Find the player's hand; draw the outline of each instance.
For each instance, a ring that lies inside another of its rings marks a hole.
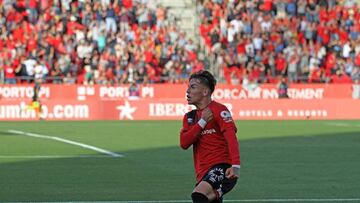
[[[238,179],[240,176],[240,168],[235,167],[231,167],[227,169],[225,173],[226,178],[231,179]]]
[[[212,120],[213,116],[213,114],[211,110],[207,107],[204,109],[203,109],[201,117],[203,119],[207,122],[210,122],[208,121]]]

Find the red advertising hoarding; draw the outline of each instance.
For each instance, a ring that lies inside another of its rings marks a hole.
[[[154,85],[140,86],[140,97],[136,99],[129,97],[128,86],[102,86],[96,85],[92,86],[72,85],[42,85],[40,92],[40,96],[43,106],[43,117],[47,120],[178,120],[193,107],[186,105],[186,85],[167,85]],[[236,120],[251,119],[257,120],[270,119],[360,119],[360,100],[351,99],[351,85],[299,85],[291,85],[289,92],[290,99],[278,99],[275,85],[264,85],[251,91],[244,90],[239,86],[219,85],[213,95],[214,99],[227,105]],[[37,119],[34,111],[26,108],[32,97],[32,86],[24,85],[0,86],[0,120],[33,120]]]

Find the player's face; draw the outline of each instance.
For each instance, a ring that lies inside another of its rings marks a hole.
[[[192,104],[195,105],[199,104],[202,100],[204,98],[205,94],[206,87],[202,84],[201,84],[199,79],[193,78],[195,79],[191,79],[189,83],[188,88],[186,92],[187,94],[187,98],[188,104]]]

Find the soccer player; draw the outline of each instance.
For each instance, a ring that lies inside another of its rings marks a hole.
[[[237,129],[229,111],[224,105],[212,100],[211,96],[215,89],[216,81],[213,75],[207,71],[200,71],[191,75],[189,79],[189,83],[187,91],[187,100],[189,105],[193,105],[197,108],[185,114],[183,120],[183,126],[180,133],[180,142],[181,148],[186,149],[193,145],[193,151],[194,165],[196,176],[196,185],[191,195],[191,197],[194,203],[221,203],[224,195],[230,191],[235,185],[240,174],[240,158],[239,145],[236,136]]]
[[[36,116],[38,119],[42,119],[41,113],[42,111],[42,107],[39,99],[40,83],[35,83],[34,85],[32,101],[28,106],[27,108],[30,110],[35,110]]]

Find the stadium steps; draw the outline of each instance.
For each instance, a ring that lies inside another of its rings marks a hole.
[[[177,22],[177,24],[180,28],[180,30],[186,32],[188,37],[193,38],[194,38],[196,29],[196,18],[195,20],[196,14],[196,8],[195,1],[191,0],[160,0],[159,3],[163,6],[167,8],[168,8],[168,17],[171,16],[170,18],[175,18]]]

